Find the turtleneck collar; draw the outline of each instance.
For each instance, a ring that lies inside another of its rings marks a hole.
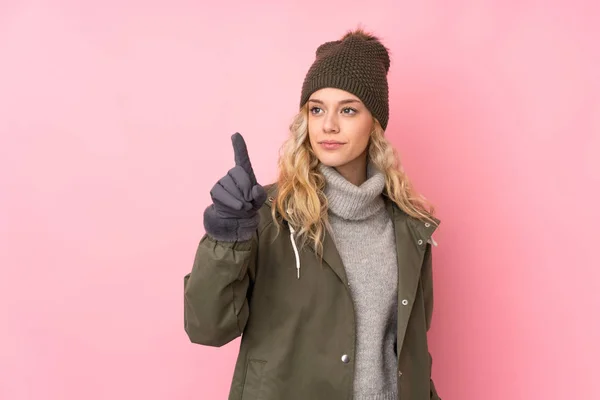
[[[330,212],[344,219],[351,220],[362,220],[368,218],[382,209],[386,205],[382,196],[385,185],[385,175],[370,162],[367,166],[367,180],[359,186],[357,186],[345,179],[335,168],[319,163],[319,170],[324,175],[326,182],[324,192],[328,200]]]

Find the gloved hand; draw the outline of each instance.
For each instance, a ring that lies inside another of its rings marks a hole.
[[[232,138],[235,160],[235,166],[222,178],[214,185],[210,192],[213,203],[204,211],[204,226],[207,233],[216,240],[231,242],[249,240],[258,226],[259,220],[258,211],[266,200],[267,194],[263,187],[257,183],[248,154],[246,144],[241,134],[235,133]]]

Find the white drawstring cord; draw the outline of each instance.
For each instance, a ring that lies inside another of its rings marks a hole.
[[[295,230],[289,223],[288,225],[291,233],[290,234],[290,238],[294,251],[296,260],[297,278],[298,279],[300,279],[300,260],[299,255],[295,241],[294,236]]]
[[[428,242],[432,244],[432,245],[437,247],[438,244],[437,243],[433,238],[433,236],[432,235],[428,241]]]

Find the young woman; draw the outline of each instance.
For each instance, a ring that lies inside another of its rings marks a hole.
[[[241,345],[229,394],[229,400],[335,400],[340,399],[414,400],[439,399],[431,378],[431,359],[427,342],[433,304],[431,236],[439,223],[430,205],[413,190],[390,143],[383,137],[388,120],[388,89],[387,74],[390,64],[388,51],[378,38],[359,29],[318,47],[315,61],[307,73],[301,92],[300,110],[290,127],[290,134],[280,153],[278,182],[263,187],[256,182],[244,141],[238,132],[232,138],[236,164],[211,190],[212,203],[204,213],[205,234],[198,247],[192,271],[185,278],[185,330],[193,343],[220,347],[241,335]]]

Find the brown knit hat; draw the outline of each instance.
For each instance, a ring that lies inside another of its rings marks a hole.
[[[346,33],[340,40],[327,42],[320,45],[316,51],[316,58],[309,70],[303,83],[301,97],[300,108],[306,103],[312,93],[322,88],[331,87],[340,89],[350,92],[360,99],[379,122],[385,131],[389,116],[387,73],[390,66],[390,60],[387,48],[382,44],[378,38],[360,29]]]

